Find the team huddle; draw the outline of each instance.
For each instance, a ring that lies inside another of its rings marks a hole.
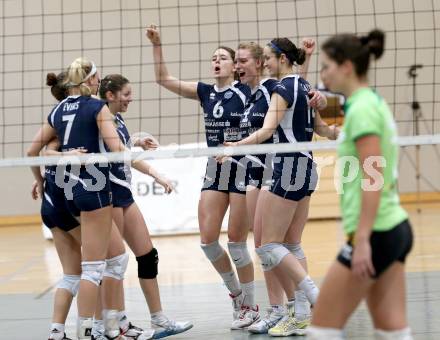
[[[309,339],[343,339],[343,327],[361,300],[366,299],[374,321],[376,339],[412,339],[406,320],[404,274],[404,261],[412,246],[412,235],[406,212],[399,206],[396,188],[397,147],[394,143],[396,131],[391,112],[383,99],[368,86],[367,73],[371,54],[378,59],[384,50],[384,33],[376,30],[361,38],[348,34],[331,37],[322,46],[321,76],[326,87],[347,97],[344,126],[340,129],[326,124],[319,114],[327,105],[326,97],[312,88],[307,79],[308,65],[316,44],[312,39],[304,39],[300,49],[287,38],[274,38],[264,48],[255,43],[240,43],[236,51],[226,46],[219,46],[212,55],[211,64],[215,84],[183,81],[169,74],[163,55],[159,31],[154,24],[146,28],[146,36],[152,44],[156,83],[178,95],[198,101],[203,109],[207,147],[271,143],[311,142],[314,133],[326,138],[340,140],[338,154],[342,157],[353,157],[362,165],[372,157],[384,157],[386,165],[372,164],[385,183],[377,190],[363,190],[360,182],[376,180],[361,168],[353,182],[345,183],[341,203],[347,241],[328,273],[320,290],[307,273],[307,260],[300,241],[308,216],[309,204],[318,180],[316,165],[311,151],[208,158],[198,209],[201,248],[227,287],[232,303],[231,329],[272,336],[307,335]],[[93,164],[46,166],[43,176],[39,167],[31,168],[35,178],[33,198],[42,197],[41,215],[44,222],[52,231],[64,274],[57,288],[49,340],[69,339],[65,332],[65,323],[73,297],[78,293],[77,339],[157,339],[188,331],[193,325],[190,321],[173,321],[162,310],[157,279],[159,258],[141,213],[131,193],[131,167],[153,178],[169,192],[173,190],[172,183],[144,161],[125,163],[106,163],[98,156]],[[47,121],[35,136],[27,155],[102,155],[108,152],[123,152],[136,145],[146,150],[158,147],[154,138],[131,138],[122,116],[132,100],[131,84],[123,75],[111,74],[101,80],[95,63],[79,57],[63,73],[46,75],[53,95],[59,102],[48,115]],[[123,281],[128,259],[123,239],[137,257],[139,281],[151,316],[151,328],[144,330],[132,324],[125,313]],[[270,305],[265,315],[261,314],[255,298],[254,267],[247,245],[249,229],[253,231],[256,252],[261,261]],[[221,225],[229,206],[227,252],[219,243]]]

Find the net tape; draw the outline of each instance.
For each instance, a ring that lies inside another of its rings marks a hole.
[[[285,153],[315,151],[327,151],[336,150],[338,141],[317,141],[315,142],[307,142],[289,143],[248,145],[232,147],[207,147],[203,148],[190,146],[185,144],[181,145],[171,145],[152,151],[138,151],[109,153],[93,154],[86,154],[79,156],[46,156],[14,158],[6,158],[0,160],[0,168],[9,167],[44,166],[47,165],[72,164],[93,164],[99,162],[110,162],[114,163],[121,162],[147,160],[198,157],[206,157],[222,155],[230,156],[241,155],[250,155],[272,153]],[[397,139],[397,145],[401,147],[432,145],[440,144],[440,134],[432,135],[402,136]]]

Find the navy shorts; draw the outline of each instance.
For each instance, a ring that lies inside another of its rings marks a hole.
[[[41,212],[41,216],[44,224],[49,228],[59,227],[62,230],[67,232],[79,226],[80,224],[78,220],[71,214],[66,205],[63,189],[58,187],[55,183],[50,181],[45,181],[44,196],[42,200]]]
[[[132,193],[132,191],[128,188],[122,185],[120,185],[111,181],[112,201],[113,207],[120,207],[124,208],[130,206],[133,202],[134,204],[134,199]]]
[[[97,169],[101,171],[99,179],[97,179],[86,173],[81,170],[80,176],[77,177],[78,182],[71,188],[64,188],[68,207],[72,214],[79,217],[81,211],[93,211],[108,206],[112,204],[112,197],[110,189],[109,171],[107,166]],[[67,193],[69,189],[72,191]]]
[[[317,175],[316,164],[311,158],[299,153],[278,156],[274,158],[274,169],[270,191],[276,195],[289,200],[295,201],[299,201],[307,196],[311,196],[315,189],[317,184],[318,177]]]
[[[202,191],[208,190],[212,190],[227,193],[233,193],[246,194],[246,186],[247,184],[246,177],[247,166],[242,164],[239,158],[234,157],[230,160],[226,161],[222,164],[217,163],[215,159],[209,156],[206,169]]]
[[[377,278],[391,266],[396,261],[404,263],[412,247],[413,241],[413,235],[411,226],[408,220],[405,220],[390,230],[382,232],[373,231],[370,237],[370,241],[372,253],[372,261],[375,272],[374,278]],[[353,250],[353,234],[348,240],[339,253],[337,259],[340,263],[350,268]]]
[[[268,154],[266,155],[246,156],[251,159],[248,164],[247,171],[247,185],[260,189],[263,186],[271,186],[273,173],[273,154]]]

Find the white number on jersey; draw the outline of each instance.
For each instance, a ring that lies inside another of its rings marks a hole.
[[[69,140],[70,135],[73,122],[75,118],[76,114],[72,114],[70,115],[66,115],[62,117],[63,122],[67,121],[67,124],[66,129],[64,134],[64,138],[63,145],[67,145]]]

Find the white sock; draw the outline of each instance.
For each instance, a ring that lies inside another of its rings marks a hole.
[[[255,285],[254,281],[250,281],[252,282],[245,283],[241,283],[241,288],[244,295],[242,306],[243,305],[253,308],[255,305]]]
[[[220,273],[225,285],[232,295],[236,296],[240,295],[241,291],[239,283],[234,271],[224,273]]]
[[[273,312],[280,315],[284,315],[285,313],[285,307],[282,305],[271,305]]]
[[[168,319],[166,316],[163,312],[164,311],[157,311],[159,312],[151,313],[151,321],[156,324],[160,324],[169,320]]]
[[[105,330],[105,335],[110,337],[111,338],[115,337],[119,335],[120,335],[119,323],[118,314],[119,312],[116,310],[110,310],[104,309],[102,312],[104,322]]]
[[[307,329],[307,340],[342,340],[344,339],[343,335],[343,331],[340,329],[328,328],[313,326],[309,326]]]
[[[78,340],[85,340],[90,339],[91,331],[93,322],[93,318],[81,317],[79,316],[77,320],[77,336]]]
[[[50,338],[54,340],[61,340],[64,338],[65,326],[64,324],[58,323],[52,323],[50,329]]]
[[[104,321],[99,319],[94,319],[93,322],[92,330],[92,334],[94,337],[103,336],[105,332]]]
[[[386,331],[378,329],[375,329],[374,335],[376,340],[412,340],[413,338],[411,334],[411,329],[408,327],[403,329],[391,331]]]
[[[295,312],[295,318],[296,318],[300,321],[302,321],[310,316],[311,312],[310,307],[310,305],[306,296],[305,292],[301,290],[296,290],[295,293],[295,302],[294,306]]]
[[[118,314],[119,326],[122,331],[125,332],[128,330],[129,326],[129,321],[127,316],[126,315],[125,311],[119,311]]]
[[[298,284],[298,288],[303,291],[307,297],[307,298],[311,305],[315,304],[319,293],[319,289],[318,288],[310,277],[308,275]]]

